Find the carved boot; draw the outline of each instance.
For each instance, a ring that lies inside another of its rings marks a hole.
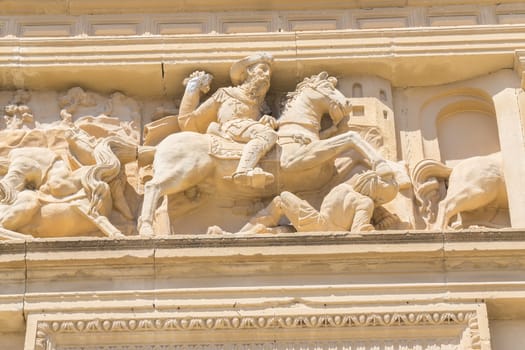
[[[263,188],[267,185],[273,183],[274,179],[273,174],[265,171],[258,167],[244,171],[234,173],[232,177],[234,181],[237,185],[247,186],[255,188]]]
[[[265,153],[265,148],[263,142],[260,140],[252,140],[244,146],[243,152],[236,171],[232,176],[234,182],[239,185],[257,188],[263,188],[267,185],[273,183],[274,179],[274,175],[255,166]]]

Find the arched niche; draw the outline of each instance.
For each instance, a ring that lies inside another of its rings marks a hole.
[[[360,98],[363,97],[363,89],[361,84],[359,83],[354,83],[352,87],[352,97],[356,98]]]
[[[421,131],[424,158],[437,160],[451,168],[459,169],[453,181],[449,178],[450,183],[443,182],[444,188],[451,186],[445,191],[449,203],[460,202],[460,195],[469,189],[473,190],[477,188],[475,184],[483,180],[484,172],[476,168],[477,164],[486,165],[485,160],[478,158],[468,163],[458,164],[472,157],[489,155],[501,151],[500,144],[497,118],[494,104],[491,95],[480,89],[465,88],[450,90],[425,101],[420,115]],[[496,198],[487,203],[479,204],[475,201],[469,202],[459,217],[455,215],[451,218],[451,222],[460,223],[460,228],[467,228],[473,226],[498,227],[510,227],[510,221],[507,196],[505,188],[490,189],[485,187],[487,196],[496,193]],[[454,188],[449,198],[449,188]],[[445,198],[444,192],[440,200]]]
[[[475,156],[485,155],[500,151],[497,121],[491,96],[479,89],[464,88],[450,91],[427,100],[421,110],[421,132],[424,157],[438,160],[449,166],[453,166],[461,160]]]
[[[441,110],[436,121],[437,136],[438,140],[441,161],[449,166],[453,166],[459,161],[475,156],[487,155],[500,151],[497,121],[492,106],[484,102],[473,100],[463,100],[448,105]]]

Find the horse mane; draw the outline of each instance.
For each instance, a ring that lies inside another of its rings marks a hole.
[[[335,87],[337,84],[337,78],[331,76],[325,71],[319,72],[319,74],[304,78],[303,81],[298,83],[295,90],[286,94],[285,97],[281,103],[281,109],[284,113],[304,90],[308,88],[316,89],[322,82],[328,81],[332,83]]]
[[[103,193],[110,191],[110,182],[117,178],[121,170],[121,160],[125,163],[136,159],[137,148],[133,143],[118,136],[109,136],[98,143],[94,150],[93,154],[97,164],[88,166],[86,173],[81,178],[82,184],[90,201],[90,211],[96,213],[99,211],[102,204]]]

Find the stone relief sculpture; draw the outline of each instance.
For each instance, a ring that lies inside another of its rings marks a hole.
[[[7,129],[12,129],[33,128],[35,125],[35,123],[31,108],[27,104],[31,98],[31,94],[27,91],[23,90],[17,90],[14,94],[13,98],[10,104],[4,107],[4,121]]]
[[[500,226],[492,221],[497,214],[498,210],[502,208],[507,208],[507,195],[502,167],[501,153],[495,153],[490,155],[469,158],[462,161],[451,169],[440,162],[428,159],[418,163],[412,171],[415,195],[420,207],[423,218],[428,228],[441,230],[466,228],[470,225],[496,227]],[[472,216],[475,212],[483,209],[482,219],[478,218],[464,220],[464,216]],[[455,217],[454,222],[450,221]]]
[[[270,86],[271,68],[273,57],[267,54],[256,54],[235,62],[232,66],[230,72],[230,77],[235,86],[227,88],[219,88],[208,100],[193,111],[184,103],[187,98],[187,93],[182,99],[183,104],[178,117],[180,128],[184,131],[207,132],[235,142],[245,144],[237,168],[230,178],[238,185],[249,185],[253,187],[260,187],[274,181],[274,175],[257,167],[259,160],[276,144],[278,134],[274,131],[278,125],[273,117],[266,114],[262,115],[265,98]]]
[[[48,123],[33,123],[33,129],[19,123],[20,127],[0,130],[0,176],[0,238],[18,238],[72,236],[104,234],[111,237],[122,236],[121,230],[109,221],[111,213],[117,211],[127,220],[134,221],[134,216],[124,197],[126,178],[124,165],[136,160],[136,142],[127,125],[116,118],[103,114],[95,116],[84,115],[73,122],[73,114],[81,107],[96,106],[95,95],[76,86],[58,99],[60,121]],[[9,105],[6,111],[13,110],[11,123],[15,125],[15,120],[29,120],[20,113],[21,105]],[[17,91],[15,96],[31,96],[28,92]],[[23,111],[30,111],[29,106],[23,106]],[[114,100],[116,96],[112,96],[108,103]],[[32,114],[30,120],[35,122]]]
[[[153,223],[159,200],[166,195],[191,191],[193,195],[203,185],[215,187],[216,191],[240,198],[270,198],[286,189],[292,193],[319,188],[332,180],[335,175],[334,161],[337,156],[349,150],[356,150],[377,173],[381,177],[393,177],[393,171],[381,155],[356,132],[350,131],[320,140],[321,119],[325,113],[329,113],[334,129],[350,111],[351,105],[348,99],[336,89],[337,79],[324,72],[304,79],[288,97],[288,101],[278,121],[278,131],[273,131],[277,126],[276,120],[262,112],[264,97],[269,87],[272,58],[265,53],[245,58],[233,64],[230,74],[235,87],[221,89],[192,112],[180,115],[178,120],[182,132],[169,135],[154,148],[153,178],[145,184],[144,202],[138,225],[140,235],[151,237],[154,233]],[[277,141],[278,146],[267,159],[261,159]]]
[[[288,219],[297,232],[320,231],[348,231],[353,232],[370,231],[375,229],[371,222],[375,208],[392,200],[398,194],[398,185],[393,175],[387,176],[381,176],[376,171],[368,170],[353,177],[348,181],[334,187],[324,198],[319,211],[314,208],[311,204],[292,193],[285,191],[273,199],[269,206],[258,213],[238,232],[243,233],[271,233],[280,232],[284,229],[278,226],[283,215]],[[208,233],[225,233],[218,227],[211,227]]]
[[[5,174],[0,183],[0,204],[1,208],[0,221],[0,233],[9,236],[8,230],[40,237],[86,235],[98,230],[110,237],[122,236],[119,230],[109,222],[108,216],[114,206],[118,209],[125,208],[122,203],[113,203],[122,197],[115,194],[118,189],[113,182],[118,177],[121,170],[121,164],[135,160],[136,146],[119,137],[108,137],[91,146],[88,136],[76,134],[68,136],[68,142],[79,152],[88,152],[95,159],[94,164],[83,166],[73,171],[64,160],[54,152],[46,148],[30,147],[17,148],[10,152],[5,169]],[[124,215],[131,216],[129,209],[124,209]],[[82,133],[78,130],[71,133]]]
[[[212,75],[203,71],[195,71],[187,78],[182,82],[185,87],[185,92],[180,104],[179,109],[175,111],[166,109],[161,107],[156,109],[154,117],[155,121],[151,122],[144,126],[144,140],[143,144],[147,146],[157,145],[163,138],[172,133],[180,131],[178,116],[169,113],[175,112],[181,114],[186,114],[191,112],[196,109],[200,101],[201,95],[209,92],[213,77]],[[160,114],[162,118],[156,118]]]
[[[0,130],[0,238],[17,238],[103,235],[114,237],[139,234],[144,237],[171,233],[168,218],[200,208],[211,199],[255,204],[240,215],[239,234],[318,231],[338,231],[353,232],[415,227],[405,217],[401,223],[395,208],[400,205],[419,206],[415,220],[423,220],[427,229],[457,229],[475,226],[503,227],[509,225],[503,217],[509,213],[500,153],[466,159],[451,168],[437,161],[425,159],[416,164],[409,179],[405,163],[386,160],[378,149],[395,160],[395,137],[389,134],[388,147],[383,142],[383,133],[394,130],[391,110],[374,97],[347,98],[337,87],[338,79],[324,72],[305,78],[294,91],[287,94],[277,113],[266,102],[274,61],[272,55],[261,53],[234,62],[230,71],[231,87],[220,87],[204,99],[210,91],[213,75],[204,71],[196,71],[184,80],[185,91],[179,106],[153,112],[158,118],[144,126],[144,144],[139,146],[138,126],[142,121],[141,104],[120,92],[105,96],[75,86],[57,97],[52,119],[40,120],[34,92],[20,90],[4,95],[4,129]],[[200,233],[229,233],[218,223],[208,223]],[[141,173],[145,168],[148,174],[140,184]],[[139,196],[143,184],[144,199]]]

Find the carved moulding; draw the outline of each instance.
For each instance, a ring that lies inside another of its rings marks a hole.
[[[125,315],[121,314],[29,315],[27,331],[25,350],[75,350],[108,349],[117,350],[132,349],[136,350],[157,349],[285,349],[382,349],[475,350],[490,350],[485,304],[461,304],[454,305],[410,306],[391,308],[320,310],[310,309],[297,311],[279,309],[245,312],[174,314],[169,315],[156,313]]]

